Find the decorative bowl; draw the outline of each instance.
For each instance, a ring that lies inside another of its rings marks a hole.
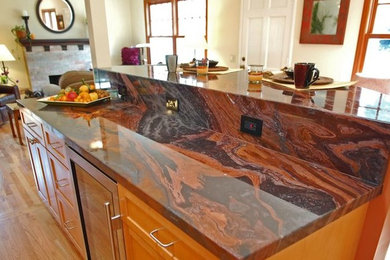
[[[216,66],[218,63],[218,61],[210,60],[209,61],[209,67],[212,68],[216,67]]]
[[[292,69],[287,69],[285,71],[284,69],[284,73],[288,76],[286,77],[293,79],[294,77],[294,70]]]

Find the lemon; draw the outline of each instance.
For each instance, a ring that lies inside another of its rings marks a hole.
[[[81,85],[79,89],[80,94],[82,92],[87,92],[88,94],[89,90],[89,87],[86,85]]]
[[[98,94],[95,92],[91,92],[93,93],[89,93],[89,94],[91,101],[97,100],[98,98]]]

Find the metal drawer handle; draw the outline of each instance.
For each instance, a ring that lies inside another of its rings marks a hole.
[[[36,138],[34,138],[30,139],[32,138],[27,138],[27,141],[32,145],[37,144],[35,143],[39,143],[39,140]]]
[[[30,127],[30,128],[38,126],[37,125],[37,124],[33,122],[29,122],[25,124]]]
[[[156,243],[165,248],[170,246],[174,244],[176,241],[171,242],[166,244],[163,243],[158,239],[154,236],[154,233],[159,232],[157,231],[161,230],[165,228],[158,228],[154,230],[149,233],[150,236]]]
[[[111,245],[112,251],[112,259],[117,259],[119,258],[115,256],[118,254],[119,256],[119,254],[116,250],[114,238],[112,221],[116,220],[119,218],[120,220],[120,215],[119,215],[112,217],[111,218],[111,213],[110,202],[105,202],[104,204],[108,226],[110,238]]]
[[[53,149],[57,149],[63,147],[63,144],[60,142],[52,142],[54,143],[49,143],[49,144]]]
[[[64,225],[67,230],[71,230],[77,227],[75,226],[68,226],[70,225],[72,221],[71,220],[67,220],[69,221],[64,222]]]
[[[64,179],[61,179],[55,182],[57,183],[59,187],[64,187],[69,185],[69,183],[68,183],[66,178],[62,178]],[[65,183],[61,184],[59,183],[62,182],[63,182],[66,181]]]

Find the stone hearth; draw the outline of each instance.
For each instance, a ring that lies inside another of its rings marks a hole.
[[[83,44],[81,49],[79,44],[67,44],[65,49],[63,44],[53,45],[48,46],[48,45],[43,44],[40,46],[26,46],[26,60],[30,79],[32,88],[33,91],[40,90],[49,84],[49,75],[55,75],[62,74],[70,70],[88,70],[92,68],[90,49],[89,44]]]

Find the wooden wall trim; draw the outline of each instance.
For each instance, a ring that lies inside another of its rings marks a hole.
[[[43,46],[45,50],[46,51],[50,51],[50,46],[59,45],[61,46],[63,50],[66,50],[68,45],[77,45],[80,51],[84,49],[83,45],[89,45],[89,39],[87,38],[71,38],[69,39],[33,39],[35,40],[24,39],[20,40],[21,45],[25,47],[27,52],[31,52],[32,50],[32,46]]]

